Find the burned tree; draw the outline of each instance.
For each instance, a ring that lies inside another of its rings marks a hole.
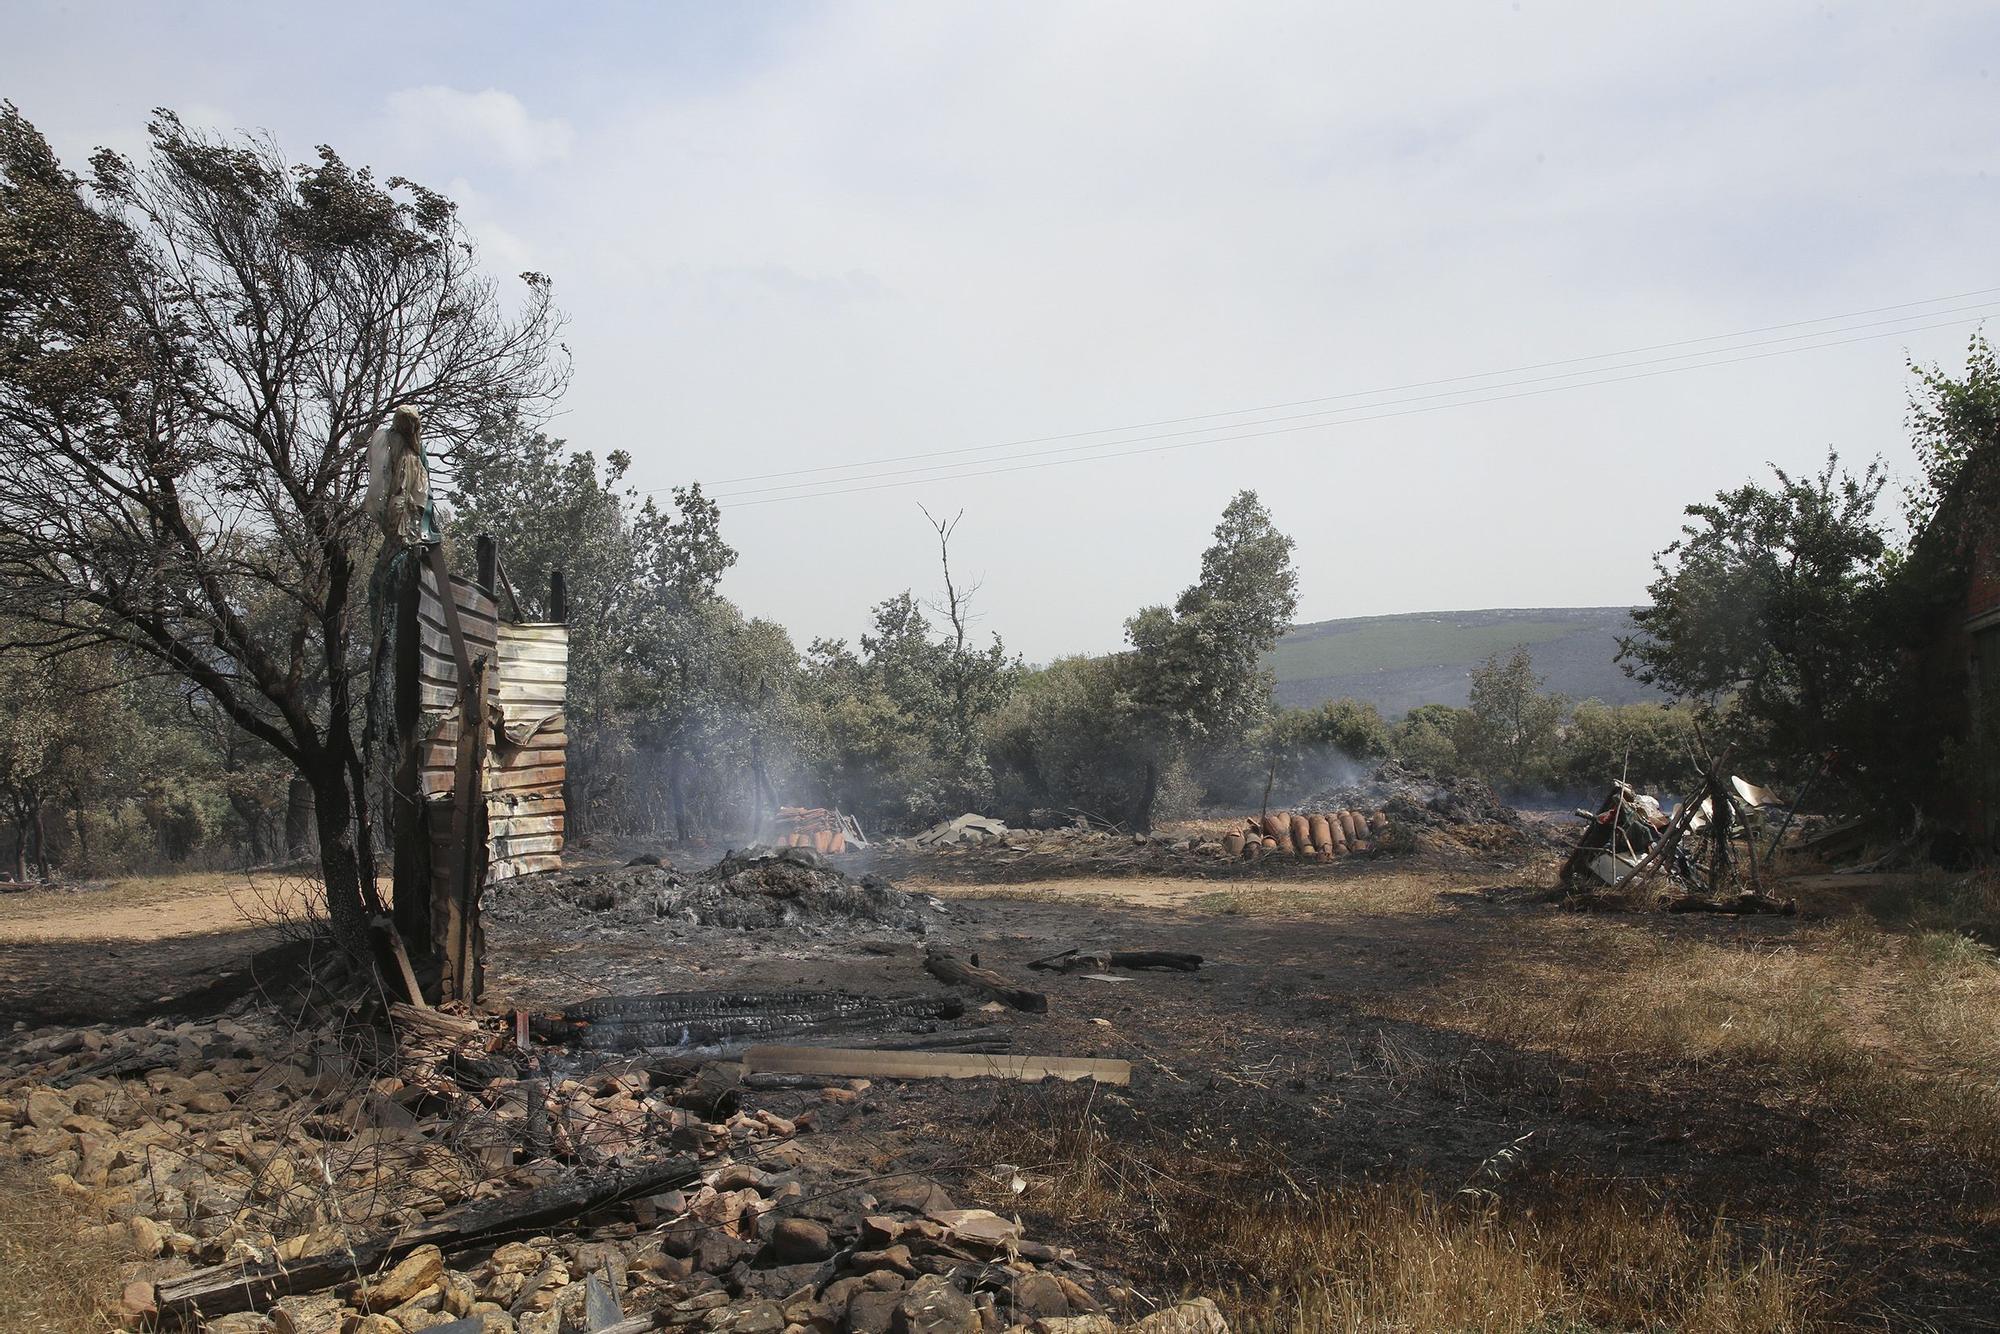
[[[10,104],[0,104],[0,577],[35,629],[18,648],[35,653],[100,642],[189,679],[239,727],[283,755],[311,788],[329,911],[344,940],[359,943],[375,894],[356,686],[366,667],[369,551],[376,538],[363,515],[366,440],[402,408],[420,409],[431,456],[448,460],[484,419],[545,404],[563,385],[558,320],[544,276],[527,274],[527,299],[511,314],[482,274],[450,200],[397,177],[380,184],[324,147],[315,165],[291,168],[267,140],[207,137],[158,112],[144,161],[98,152],[87,184],[63,168],[40,133]]]

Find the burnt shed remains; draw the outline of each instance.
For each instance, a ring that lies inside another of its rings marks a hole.
[[[567,595],[561,571],[550,572],[547,620],[528,620],[491,536],[477,538],[474,577],[456,576],[432,512],[414,419],[404,428],[401,417],[371,443],[371,451],[414,460],[414,467],[391,468],[385,497],[375,502],[387,538],[371,594],[378,620],[371,693],[371,751],[385,790],[383,822],[393,849],[393,946],[414,1001],[477,1000],[481,985],[480,899],[489,885],[521,875],[560,868],[565,835]]]

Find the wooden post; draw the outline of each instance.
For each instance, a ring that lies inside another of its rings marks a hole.
[[[498,562],[496,539],[490,533],[477,534],[475,548],[476,582],[481,589],[490,596],[495,596]]]
[[[393,837],[392,912],[395,933],[421,958],[430,959],[435,951],[431,913],[431,853],[428,809],[421,783],[421,623],[418,616],[422,590],[420,556],[412,550],[395,568],[400,572],[393,582],[394,651],[393,675],[396,764],[392,780],[390,820]]]
[[[485,805],[483,787],[486,730],[485,709],[490,661],[483,656],[475,661],[470,677],[461,685],[453,798],[453,832],[452,883],[445,903],[444,976],[442,989],[446,997],[471,1003],[478,998],[479,905],[487,864]]]
[[[550,571],[550,585],[549,618],[552,622],[566,624],[568,617],[568,606],[565,574],[559,568]]]

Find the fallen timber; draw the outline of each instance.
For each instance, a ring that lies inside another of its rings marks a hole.
[[[752,1048],[744,1054],[744,1068],[751,1074],[795,1074],[893,1078],[1001,1078],[1033,1082],[1050,1077],[1070,1081],[1086,1079],[1122,1087],[1130,1082],[1130,1064],[1124,1060],[1030,1055],[986,1055],[771,1046]]]
[[[968,987],[989,995],[1012,1008],[1031,1013],[1045,1013],[1049,1003],[1045,994],[1015,986],[1001,974],[977,965],[976,961],[968,963],[942,950],[934,948],[927,952],[925,968],[935,976],[951,985]]]
[[[694,1157],[678,1156],[604,1175],[563,1182],[502,1199],[476,1202],[406,1231],[379,1235],[351,1246],[282,1264],[224,1265],[195,1271],[158,1284],[156,1302],[162,1318],[189,1320],[261,1308],[284,1296],[317,1290],[364,1277],[424,1244],[450,1251],[499,1234],[551,1226],[615,1202],[687,1185],[698,1177],[699,1167]]]
[[[550,1041],[572,1042],[587,1050],[630,1050],[676,1048],[722,1048],[745,1041],[903,1027],[909,1024],[955,1019],[964,1013],[964,1002],[953,996],[866,997],[839,993],[790,992],[666,993],[656,995],[600,998],[567,1007],[559,1016],[530,1020],[534,1035]]]
[[[1069,971],[1084,968],[1100,969],[1117,968],[1138,970],[1198,971],[1203,962],[1203,956],[1191,953],[1168,951],[1089,951],[1074,948],[1030,962],[1027,968],[1048,971]]]

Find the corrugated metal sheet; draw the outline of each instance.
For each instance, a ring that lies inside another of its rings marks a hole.
[[[486,716],[498,723],[498,736],[488,747],[482,786],[486,796],[489,854],[488,883],[560,867],[564,838],[563,790],[567,737],[564,718],[568,649],[565,625],[500,622],[496,602],[468,581],[453,577],[452,589],[470,654],[492,658]],[[458,733],[458,671],[444,610],[429,568],[421,573],[419,679],[425,729],[420,782],[426,798],[446,798],[453,791]],[[449,860],[447,843],[439,842],[433,862],[441,873]],[[432,823],[435,829],[449,822],[448,801],[432,808],[445,814]]]

